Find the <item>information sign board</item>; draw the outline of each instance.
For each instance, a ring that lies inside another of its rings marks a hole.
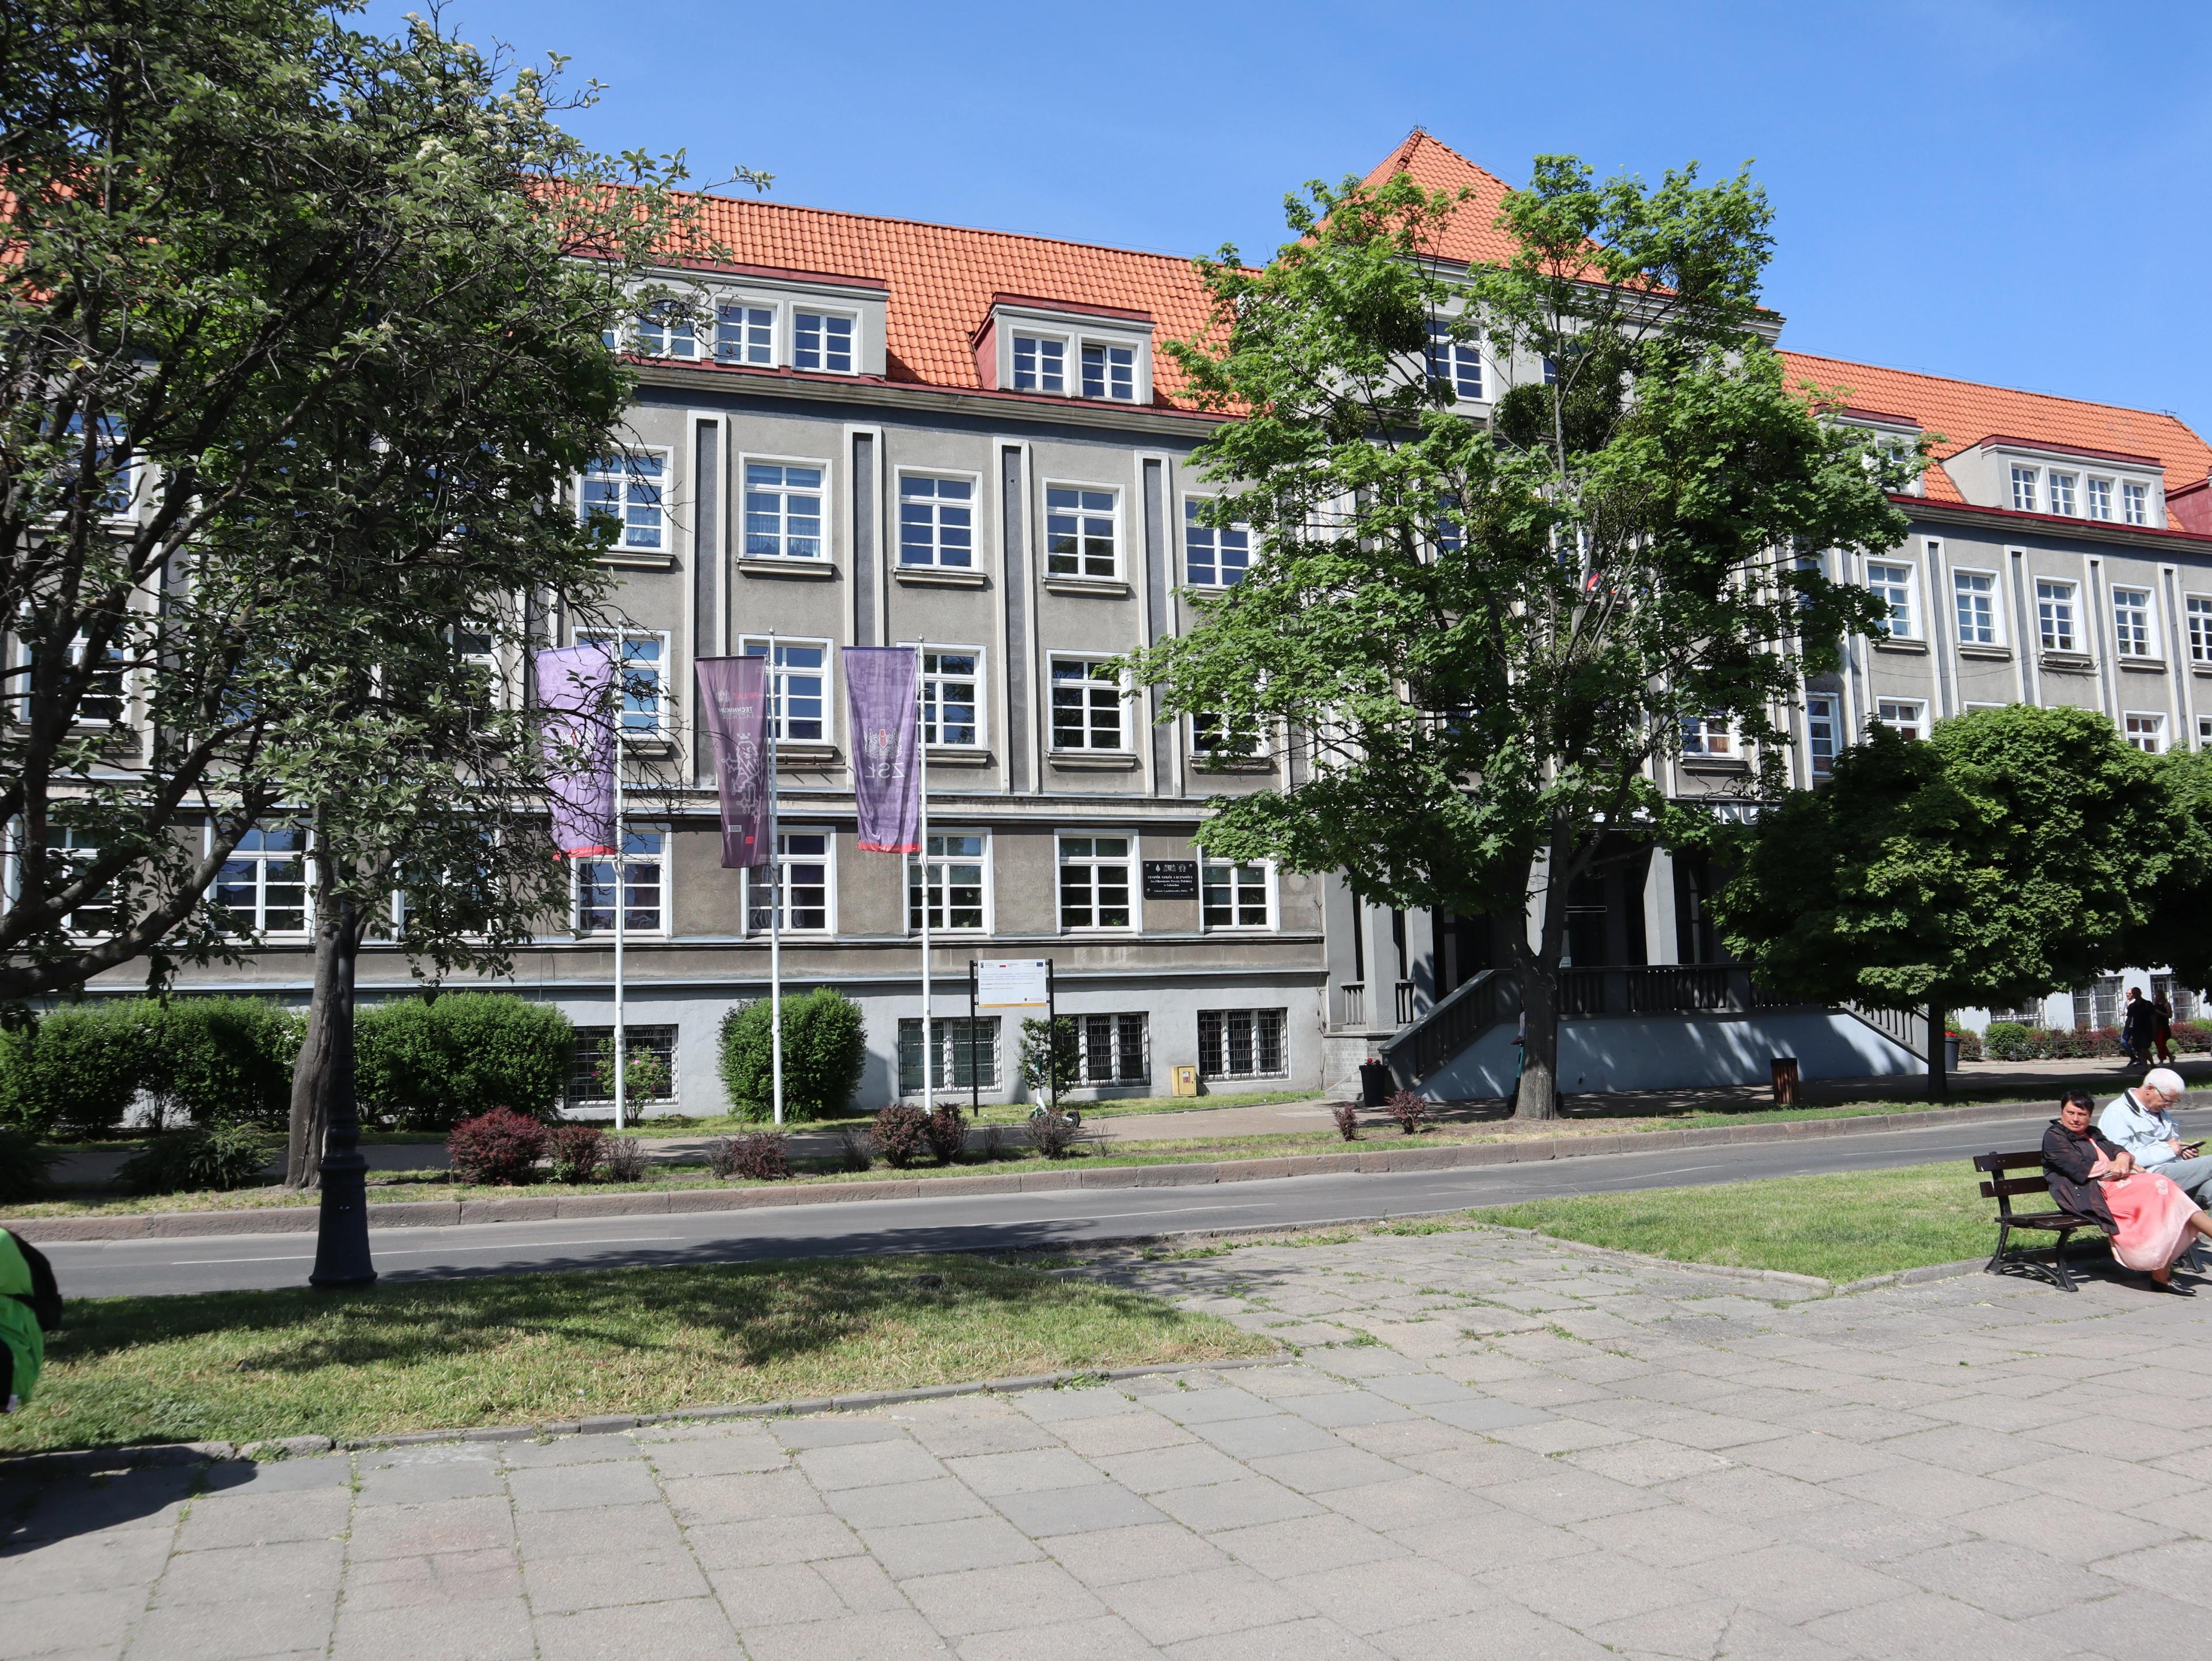
[[[1049,964],[1048,959],[981,959],[977,962],[976,1008],[1047,1007],[1050,1001]]]

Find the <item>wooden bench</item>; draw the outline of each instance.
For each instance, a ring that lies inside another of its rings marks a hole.
[[[2103,1238],[2102,1228],[2095,1219],[2058,1209],[2015,1213],[2011,1205],[2013,1196],[2033,1194],[2049,1202],[2051,1197],[2043,1174],[2040,1150],[1978,1155],[1972,1161],[1973,1168],[1985,1176],[1980,1185],[1982,1196],[1997,1201],[1998,1244],[1984,1270],[1992,1274],[2014,1273],[2044,1280],[2065,1291],[2078,1289],[2064,1260],[2069,1236],[2076,1231],[2089,1230]],[[2046,1232],[2057,1234],[2048,1267],[2029,1256],[2025,1250],[2010,1243],[2010,1234],[2015,1229]],[[2177,1262],[2198,1273],[2204,1269],[2194,1238]],[[2032,1167],[2033,1176],[2009,1178],[2006,1171]]]

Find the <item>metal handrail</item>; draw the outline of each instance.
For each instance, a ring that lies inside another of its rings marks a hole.
[[[1507,970],[1486,970],[1457,988],[1421,1017],[1377,1046],[1377,1056],[1391,1067],[1395,1078],[1408,1086],[1436,1072],[1443,1063],[1489,1028],[1520,1012],[1518,978]]]

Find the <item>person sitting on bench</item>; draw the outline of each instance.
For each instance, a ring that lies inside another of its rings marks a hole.
[[[2140,1085],[2124,1092],[2104,1108],[2097,1124],[2104,1137],[2130,1153],[2138,1169],[2154,1170],[2189,1193],[2202,1206],[2212,1201],[2212,1159],[2196,1152],[2202,1144],[2185,1142],[2170,1112],[2182,1102],[2185,1091],[2185,1081],[2169,1068],[2153,1068]]]
[[[2088,1219],[2109,1237],[2113,1256],[2125,1267],[2148,1272],[2156,1286],[2172,1292],[2171,1266],[2197,1235],[2212,1238],[2212,1218],[2177,1185],[2155,1172],[2139,1170],[2132,1155],[2091,1127],[2093,1099],[2086,1091],[2069,1091],[2043,1139],[2042,1150],[2046,1183],[2059,1208]]]

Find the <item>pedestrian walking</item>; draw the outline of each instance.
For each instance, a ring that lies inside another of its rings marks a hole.
[[[2141,989],[2131,986],[2127,989],[2120,1035],[2123,1047],[2132,1066],[2143,1069],[2151,1065],[2151,1055],[2156,1028],[2157,1013],[2154,1005],[2142,997]]]
[[[2154,1037],[2158,1062],[2162,1066],[2170,1064],[2172,1058],[2170,1049],[2172,1024],[2172,1007],[2167,995],[2161,992],[2154,996],[2154,1003],[2156,1013],[2156,1023]]]
[[[59,1323],[62,1303],[52,1271],[43,1254],[9,1231],[0,1229],[0,1411],[14,1414],[31,1401],[44,1361],[44,1333]]]

